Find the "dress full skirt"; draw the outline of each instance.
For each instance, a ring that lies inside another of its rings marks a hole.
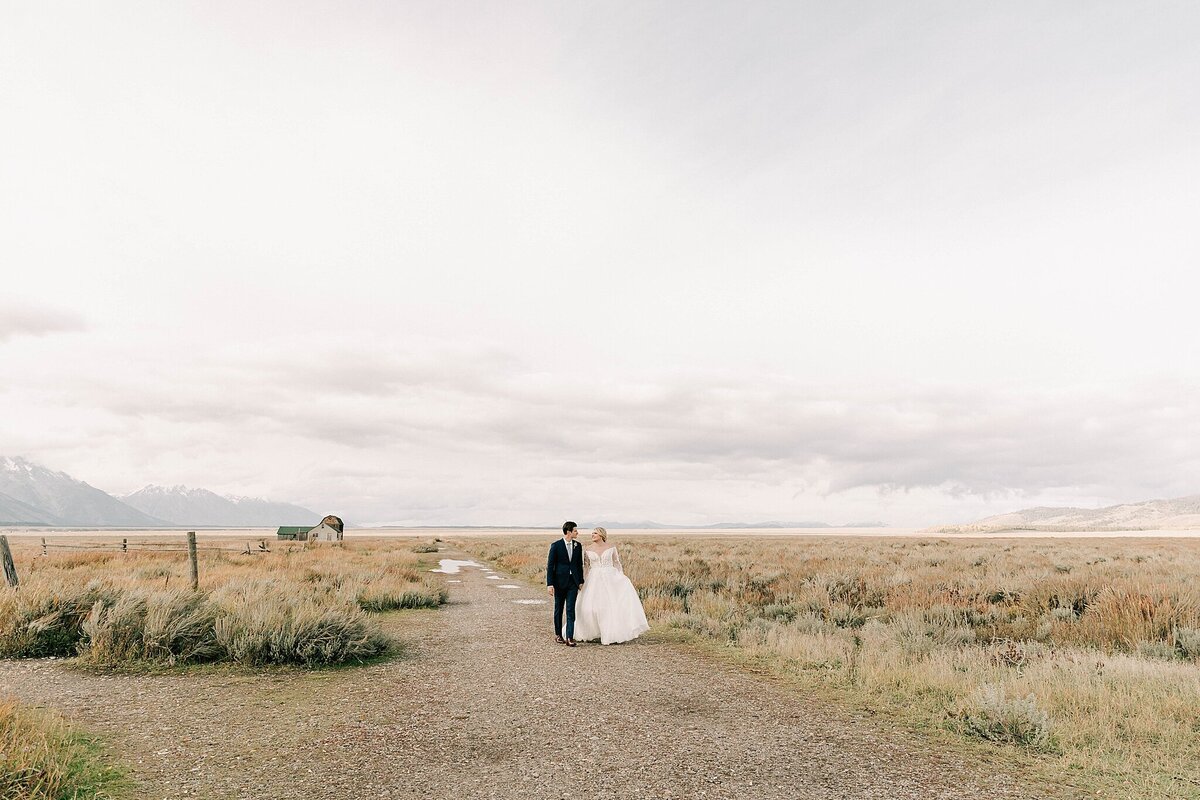
[[[632,583],[619,568],[607,564],[593,566],[588,575],[578,599],[575,629],[575,638],[581,641],[593,641],[598,639],[603,645],[631,641],[647,631],[649,627],[638,593]]]

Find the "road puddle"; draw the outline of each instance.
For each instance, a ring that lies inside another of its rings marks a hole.
[[[476,562],[468,560],[440,559],[439,562],[439,568],[432,569],[431,572],[447,574],[457,574],[465,567],[482,567]]]

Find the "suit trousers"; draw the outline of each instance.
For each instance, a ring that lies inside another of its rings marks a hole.
[[[556,585],[554,589],[554,623],[556,636],[562,636],[569,639],[574,638],[574,632],[576,613],[576,604],[579,588],[575,583],[564,586]],[[565,632],[564,629],[564,611],[565,613]]]

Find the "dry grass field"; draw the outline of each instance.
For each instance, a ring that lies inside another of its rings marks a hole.
[[[21,588],[0,587],[0,658],[68,657],[81,667],[130,670],[212,662],[313,667],[358,662],[386,653],[394,645],[369,612],[436,607],[446,600],[445,590],[426,570],[419,547],[410,542],[340,547],[276,545],[275,552],[249,555],[201,550],[199,561],[200,591],[190,590],[186,557],[179,552],[117,551],[56,550],[43,557],[40,546],[17,544],[14,549]],[[6,800],[106,797],[104,786],[114,785],[114,776],[94,759],[86,741],[52,716],[21,708],[0,698],[0,797]]]
[[[36,545],[17,546],[16,555],[21,589],[0,588],[0,658],[77,656],[80,662],[101,667],[229,661],[253,665],[274,664],[321,666],[366,659],[384,653],[390,645],[368,612],[436,606],[445,601],[445,591],[420,566],[419,547],[363,544],[350,547],[280,545],[271,553],[243,555],[227,551],[200,551],[200,592],[190,591],[185,555],[137,549],[130,552],[52,549],[46,557]]]
[[[893,715],[915,726],[933,726],[1014,749],[1061,777],[1109,798],[1200,798],[1200,554],[1189,540],[984,540],[695,537],[623,539],[617,536],[626,570],[639,589],[653,626],[729,647],[732,655],[760,660],[828,697]],[[534,582],[543,582],[546,542],[509,538],[464,538],[454,543]]]

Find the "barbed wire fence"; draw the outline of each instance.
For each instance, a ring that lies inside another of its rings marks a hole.
[[[48,557],[51,550],[73,550],[99,552],[115,552],[123,554],[142,552],[147,553],[187,553],[190,576],[193,589],[198,588],[198,553],[223,552],[245,555],[267,554],[272,552],[265,537],[256,542],[249,541],[243,546],[233,547],[209,544],[197,544],[196,532],[188,531],[184,541],[130,541],[126,538],[110,542],[63,543],[41,538],[41,557]],[[19,580],[7,535],[0,535],[0,564],[3,568],[6,584],[14,589],[19,587]]]

